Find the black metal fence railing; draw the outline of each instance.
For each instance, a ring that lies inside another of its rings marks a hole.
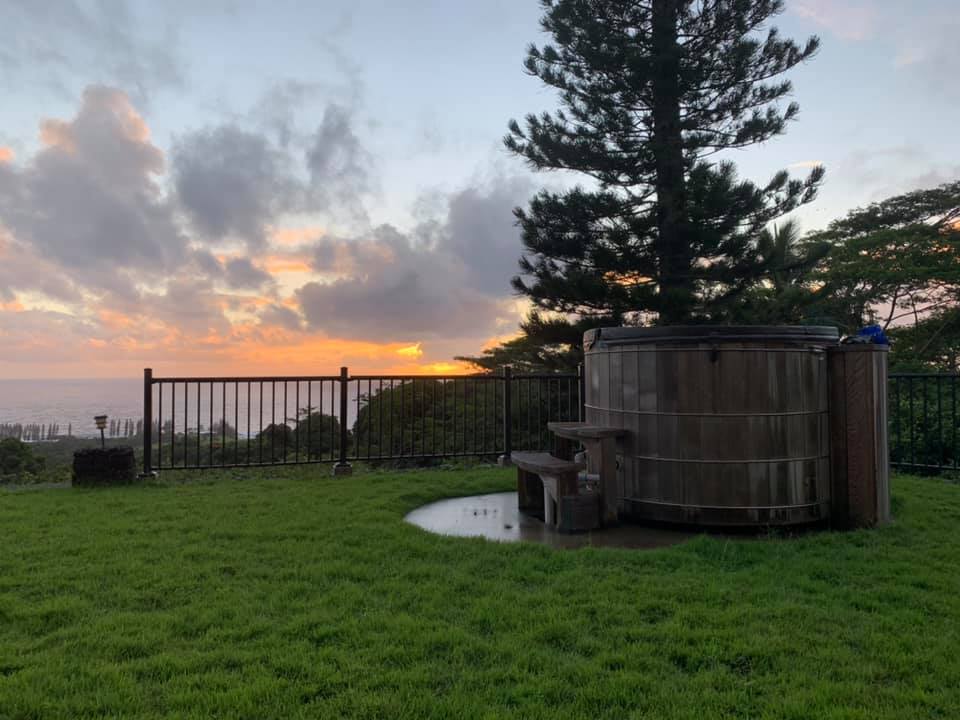
[[[553,450],[553,440],[546,423],[582,419],[583,397],[582,373],[562,375],[513,375],[509,370],[497,375],[352,375],[343,367],[339,375],[288,377],[154,377],[149,369],[144,372],[144,470],[221,468],[283,464],[368,462],[510,455],[513,448]]]
[[[290,377],[211,377],[153,378],[151,370],[145,370],[143,436],[145,472],[175,468],[192,469],[284,464],[369,462],[467,457],[490,458],[510,454],[513,448],[553,450],[553,437],[547,430],[547,422],[583,419],[583,374],[519,375],[510,374],[459,376],[429,375],[353,375],[344,367],[339,375]],[[910,472],[933,473],[958,470],[960,463],[957,441],[960,419],[957,408],[959,375],[896,373],[890,375],[888,394],[890,461],[893,468]]]
[[[893,373],[889,377],[888,396],[889,437],[891,466],[901,470],[923,473],[936,473],[948,470],[957,470],[960,459],[957,449],[958,424],[957,403],[959,375],[953,374]]]

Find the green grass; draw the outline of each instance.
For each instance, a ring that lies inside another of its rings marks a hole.
[[[929,479],[898,478],[894,484],[896,524],[881,530],[748,542],[701,537],[681,546],[655,551],[592,549],[569,551],[435,536],[403,523],[403,513],[434,497],[509,488],[512,474],[496,469],[367,474],[332,480],[325,469],[299,469],[195,475],[191,481],[104,490],[51,490],[0,494],[0,718],[162,717],[287,718],[304,717],[431,718],[960,718],[960,486]]]

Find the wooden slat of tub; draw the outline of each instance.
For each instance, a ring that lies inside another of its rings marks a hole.
[[[649,412],[658,410],[658,391],[657,387],[658,375],[658,361],[659,353],[650,349],[642,349],[636,352],[637,362],[637,375],[638,379],[636,409],[642,411]]]
[[[831,454],[830,468],[831,486],[831,513],[836,523],[842,526],[846,524],[849,513],[849,500],[847,490],[847,434],[846,430],[847,420],[847,386],[845,354],[837,352],[830,355],[829,388],[831,412],[829,427]]]

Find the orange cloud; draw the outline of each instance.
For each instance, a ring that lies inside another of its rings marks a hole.
[[[291,273],[307,273],[311,272],[311,268],[305,255],[271,255],[265,257],[261,263],[261,267],[272,275]]]
[[[111,330],[122,330],[130,327],[134,322],[133,318],[118,312],[103,308],[96,314],[104,328]]]
[[[458,361],[454,362],[436,362],[421,366],[421,373],[412,373],[415,374],[442,374],[459,375],[474,374],[477,370],[471,366],[461,362]]]
[[[436,374],[464,375],[476,373],[476,369],[464,363],[426,358],[421,345],[419,356],[414,351],[419,344],[385,343],[312,336],[275,327],[266,328],[254,322],[236,322],[228,331],[193,334],[171,324],[146,318],[98,313],[101,318],[107,318],[112,327],[103,326],[96,337],[90,337],[85,326],[61,315],[27,309],[26,314],[31,316],[7,333],[0,315],[0,335],[4,335],[5,354],[0,360],[0,377],[136,377],[147,367],[152,367],[157,377],[243,375],[336,375],[340,366],[348,366],[352,374],[384,374],[413,375]],[[9,313],[6,318],[25,317],[17,313]],[[115,331],[113,325],[128,325]]]
[[[416,343],[416,344],[396,349],[396,354],[402,357],[419,358],[424,354],[420,343]]]
[[[0,163],[9,163],[13,161],[15,156],[13,150],[8,147],[0,146]]]
[[[326,232],[325,228],[321,226],[308,226],[297,228],[273,228],[270,233],[269,238],[274,245],[285,246],[299,246],[323,236]]]
[[[237,311],[250,313],[254,313],[259,309],[265,307],[274,303],[274,300],[266,297],[253,295],[228,295],[226,294],[221,296],[217,303],[218,307],[225,311]]]
[[[51,119],[42,121],[40,125],[40,141],[48,147],[71,153],[79,151],[97,152],[96,148],[91,146],[89,140],[84,138],[85,126],[92,121],[100,123],[107,122],[111,124],[113,132],[136,149],[144,166],[153,172],[160,172],[164,165],[164,154],[149,142],[150,136],[149,128],[123,91],[101,86],[90,86],[84,92],[83,102],[78,116],[71,121]]]
[[[40,130],[40,139],[42,143],[48,146],[58,148],[68,152],[75,152],[76,147],[70,132],[69,123],[57,120],[46,120],[41,123]]]

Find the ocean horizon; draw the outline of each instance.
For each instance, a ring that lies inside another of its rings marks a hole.
[[[80,437],[92,437],[98,434],[93,421],[94,415],[105,414],[114,419],[135,421],[143,416],[143,378],[58,378],[54,379],[0,379],[0,424],[60,424],[60,434],[65,434],[71,425],[73,435]]]
[[[141,420],[143,415],[143,378],[58,378],[54,379],[0,379],[0,424],[43,425],[59,424],[59,435],[66,435],[70,431],[74,437],[96,437],[99,433],[95,426],[93,416],[105,414],[112,420]],[[295,395],[291,383],[289,397],[285,397],[280,386],[271,402],[269,383],[265,383],[266,392],[262,398],[256,393],[249,398],[250,412],[248,417],[248,399],[243,392],[223,397],[220,383],[215,383],[212,412],[206,383],[198,398],[195,387],[189,389],[189,413],[183,414],[186,407],[183,385],[178,385],[176,401],[172,402],[170,385],[165,387],[162,403],[158,395],[160,389],[154,386],[154,417],[162,409],[165,422],[173,420],[171,412],[175,406],[178,410],[174,423],[180,432],[185,426],[192,430],[199,424],[202,430],[225,419],[242,436],[258,432],[272,422],[292,421],[298,414]],[[335,416],[337,408],[333,401],[337,391],[326,381],[321,391],[318,383],[314,383],[314,410]],[[358,386],[352,383],[349,390],[348,423],[356,420]],[[301,408],[306,405],[305,397],[300,397]],[[196,414],[199,400],[199,419]]]

